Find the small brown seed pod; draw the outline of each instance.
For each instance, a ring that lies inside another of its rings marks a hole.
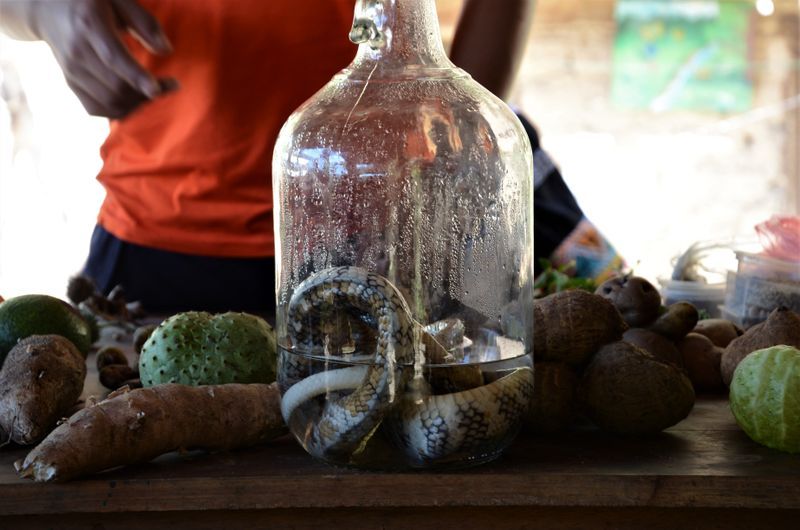
[[[154,323],[149,325],[141,326],[136,329],[133,334],[133,346],[134,350],[137,354],[141,353],[141,350],[144,344],[153,332],[157,327]]]
[[[97,353],[96,358],[96,365],[98,370],[102,370],[104,367],[112,365],[123,365],[128,366],[128,362],[127,358],[122,350],[116,347],[110,346],[102,347]]]
[[[92,295],[97,293],[97,287],[92,279],[83,275],[77,275],[69,278],[67,289],[67,296],[72,303],[77,305],[87,299]]]
[[[112,364],[104,367],[100,370],[99,377],[101,384],[108,389],[115,390],[119,388],[132,379],[138,378],[138,371],[125,364]]]

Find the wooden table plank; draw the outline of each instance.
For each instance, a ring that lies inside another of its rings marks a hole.
[[[797,527],[797,515],[770,510],[716,509],[674,509],[542,507],[464,507],[455,509],[415,507],[400,509],[379,509],[369,508],[334,510],[312,509],[284,509],[192,512],[140,512],[27,516],[10,517],[0,521],[0,528],[35,530],[106,529],[122,530],[161,529],[214,530],[240,528],[249,530],[266,529],[270,530],[303,528],[312,530],[361,529],[443,530],[455,528],[459,530],[514,529],[537,530],[584,530],[592,528],[623,530],[674,530],[678,529],[729,530],[752,530],[756,529],[793,530]]]
[[[366,508],[460,506],[662,507],[780,509],[800,510],[800,458],[757,446],[735,427],[724,399],[703,399],[687,420],[663,434],[649,438],[620,438],[584,428],[553,437],[521,436],[500,460],[481,467],[449,473],[382,473],[333,468],[312,459],[288,436],[265,446],[237,452],[211,455],[168,455],[148,464],[120,469],[67,484],[37,484],[16,478],[11,463],[25,454],[23,448],[0,453],[0,514],[56,514],[60,513],[195,510],[255,510],[267,508]]]

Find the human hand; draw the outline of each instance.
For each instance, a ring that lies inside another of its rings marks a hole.
[[[171,78],[156,78],[138,63],[121,40],[121,31],[130,31],[151,53],[164,54],[171,52],[171,46],[157,20],[134,0],[28,0],[31,30],[50,45],[69,85],[89,114],[116,119],[125,117],[145,102],[177,88],[177,82]]]

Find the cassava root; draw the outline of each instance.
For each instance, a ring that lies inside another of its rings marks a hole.
[[[229,450],[263,443],[284,433],[285,427],[280,410],[280,397],[277,384],[230,384],[193,387],[175,384],[165,384],[148,388],[116,392],[94,406],[79,411],[58,427],[21,462],[14,463],[19,475],[40,482],[65,481],[118,466],[148,461],[162,454],[179,449]]]

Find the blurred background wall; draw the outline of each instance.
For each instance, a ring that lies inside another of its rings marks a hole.
[[[559,166],[583,209],[638,273],[653,279],[670,274],[670,260],[696,241],[753,236],[752,226],[775,213],[800,214],[800,0],[538,0],[529,42],[510,103],[537,125],[545,148]],[[100,165],[98,149],[108,129],[105,120],[88,117],[69,90],[46,45],[15,42],[0,36],[0,294],[7,296],[38,291],[63,297],[68,277],[81,269],[103,191],[94,179]],[[462,0],[437,0],[445,42],[451,40]]]

